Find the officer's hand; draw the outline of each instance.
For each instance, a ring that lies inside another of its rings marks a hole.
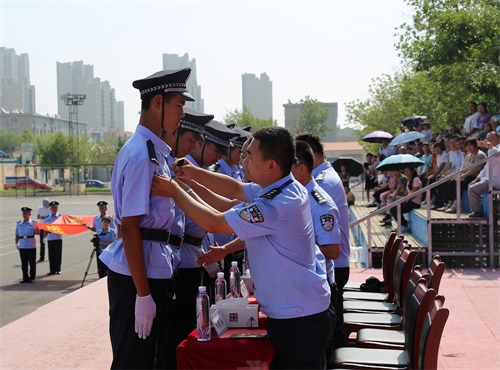
[[[151,332],[153,321],[156,316],[156,305],[150,293],[149,295],[142,297],[136,295],[135,312],[135,331],[141,339],[145,339]]]
[[[224,258],[227,254],[224,248],[219,246],[210,246],[210,250],[207,252],[203,254],[198,257],[197,262],[202,265],[206,265],[214,263],[219,261]]]
[[[173,170],[175,174],[176,177],[187,179],[193,179],[193,173],[196,169],[196,168],[189,160],[185,158],[181,158],[181,159],[176,160],[173,165]]]
[[[173,197],[176,191],[180,189],[179,185],[178,185],[174,179],[167,177],[155,175],[152,180],[151,191],[152,194],[165,197]]]

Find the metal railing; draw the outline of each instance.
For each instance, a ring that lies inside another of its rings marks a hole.
[[[494,190],[493,183],[493,159],[500,155],[500,151],[490,156],[467,167],[446,176],[412,193],[374,211],[368,215],[350,223],[351,230],[362,222],[367,222],[366,253],[370,262],[369,256],[372,246],[372,229],[371,222],[373,217],[386,212],[394,207],[397,207],[397,233],[401,236],[401,204],[411,199],[420,194],[426,193],[426,199],[429,205],[431,196],[430,191],[434,188],[453,179],[455,180],[456,186],[457,220],[441,220],[435,222],[446,223],[470,223],[487,224],[489,227],[489,261],[490,267],[494,267],[494,256],[499,254],[494,252],[494,233],[493,194],[500,194],[500,190]],[[483,164],[488,165],[488,206],[489,214],[488,216],[489,222],[485,219],[471,219],[463,220],[461,214],[461,194],[460,175],[474,168],[478,167]],[[431,209],[428,205],[427,210],[428,256],[428,263],[430,264],[432,260],[432,230]],[[481,255],[478,253],[472,253],[471,255]],[[440,255],[446,255],[446,253],[440,253]]]

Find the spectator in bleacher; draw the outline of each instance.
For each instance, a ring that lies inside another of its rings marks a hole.
[[[445,152],[445,145],[441,142],[436,142],[433,147],[434,154],[433,154],[436,159],[436,163],[433,170],[429,172],[429,174],[427,177],[427,184],[430,184],[441,178],[442,174],[447,169],[449,164],[449,160],[448,153]],[[437,209],[443,205],[437,206],[432,204],[430,209]],[[435,189],[431,189],[431,194],[435,197],[436,192]]]
[[[355,197],[354,195],[351,191],[348,185],[345,184],[344,187],[345,194],[347,199],[347,202],[348,206],[351,206],[355,204]]]
[[[459,148],[464,152],[464,159],[460,168],[456,171],[460,171],[473,164],[485,158],[487,156],[479,150],[477,146],[477,140],[474,138],[469,138],[462,146],[462,141],[459,142]],[[440,186],[443,197],[443,202],[445,206],[438,210],[444,211],[448,213],[455,213],[457,209],[457,205],[456,200],[457,196],[456,191],[456,184],[455,179],[451,179]],[[474,180],[481,170],[483,166],[479,166],[469,170],[461,175],[461,192],[467,189],[468,184]]]
[[[421,208],[422,194],[419,194],[404,202],[400,206],[401,218],[402,232],[409,232],[408,221],[403,217],[405,213],[409,213],[411,210]],[[405,191],[403,196],[408,196],[422,188],[422,184],[414,168],[405,167],[403,172],[407,179],[407,183]],[[391,216],[397,220],[398,214],[397,216],[398,207],[394,207],[390,209]]]
[[[479,115],[477,119],[478,134],[478,136],[484,124],[485,123],[490,121],[491,117],[491,115],[488,110],[485,102],[482,102],[478,104],[477,108]]]
[[[427,179],[426,177],[433,168],[432,163],[433,156],[430,150],[430,147],[428,143],[424,143],[422,146],[422,150],[420,158],[424,163],[424,165],[417,168],[417,173],[421,180],[423,186],[427,186]]]
[[[468,192],[470,207],[472,211],[469,215],[470,218],[479,218],[484,217],[481,202],[481,194],[487,192],[489,188],[489,172],[491,167],[492,175],[493,188],[500,188],[500,156],[497,155],[492,161],[492,163],[486,164],[482,171],[478,175],[469,185]],[[492,156],[500,151],[499,137],[500,135],[496,132],[490,132],[487,137],[486,141],[477,143],[479,147],[486,147],[488,150],[488,156]]]
[[[482,128],[479,132],[478,137],[477,136],[478,141],[485,141],[489,132],[490,132],[494,131],[490,122],[491,122],[491,118],[490,121],[484,123]],[[481,150],[486,154],[488,150],[487,148],[482,148],[479,150]]]
[[[401,171],[397,170],[398,171],[390,171],[390,178],[387,190],[380,195],[380,199],[383,207],[393,202],[403,196],[406,187],[407,181],[406,176],[402,175]],[[391,225],[391,217],[390,210],[388,210],[380,222],[385,225]]]
[[[433,135],[433,131],[430,127],[430,121],[429,119],[425,119],[422,123],[422,130],[419,132],[426,137],[424,137],[420,139],[422,142],[427,142],[427,144],[431,140]]]
[[[477,131],[479,131],[479,128],[477,126],[477,119],[479,116],[479,112],[477,112],[477,104],[472,101],[468,103],[468,108],[469,114],[466,118],[462,129],[462,134],[466,136],[470,136],[473,137],[477,136]]]
[[[349,184],[350,179],[351,175],[350,174],[347,170],[347,168],[345,165],[341,165],[341,172],[339,173],[339,177],[340,177],[344,186],[348,186]]]
[[[366,161],[363,165],[365,174],[365,189],[367,201],[369,201],[370,197],[370,190],[372,190],[376,187],[377,183],[377,178],[375,173],[375,169],[373,166],[374,161],[373,158],[374,157],[372,153],[368,153],[366,156]],[[375,207],[378,205],[374,202],[370,202],[372,203],[367,204],[367,207]]]
[[[394,147],[388,147],[389,141],[388,139],[383,139],[382,141],[382,145],[379,149],[378,151],[378,155],[380,160],[381,161],[386,158],[392,155],[396,152]]]
[[[389,181],[390,180],[389,173],[388,171],[384,171],[382,176],[378,181],[378,185],[374,188],[373,199],[374,197],[374,202],[377,204],[378,208],[381,207],[381,202],[380,195],[388,189]]]
[[[500,111],[497,111],[495,115],[491,117],[490,122],[491,125],[493,130],[500,133]]]

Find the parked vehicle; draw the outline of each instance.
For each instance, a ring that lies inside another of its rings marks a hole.
[[[85,187],[88,188],[106,188],[107,186],[105,183],[99,180],[94,179],[90,179],[85,181]]]
[[[38,190],[46,190],[48,191],[52,189],[51,185],[41,183],[40,181],[31,179],[30,178],[24,179],[18,179],[13,182],[9,182],[3,185],[5,190],[12,189],[24,189],[26,188]]]

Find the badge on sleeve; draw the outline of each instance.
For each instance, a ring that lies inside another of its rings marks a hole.
[[[240,217],[248,222],[253,223],[259,223],[264,222],[264,218],[262,213],[258,206],[254,204],[242,209],[239,213]]]
[[[333,230],[334,224],[334,216],[331,214],[325,214],[320,216],[321,225],[325,231],[329,231]]]

